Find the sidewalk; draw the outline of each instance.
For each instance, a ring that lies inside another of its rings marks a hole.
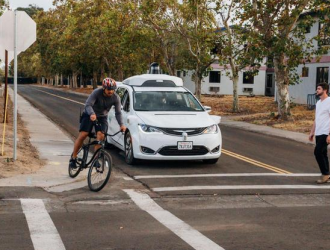
[[[61,185],[71,183],[78,182],[83,180],[82,186],[87,186],[86,176],[87,172],[85,171],[80,174],[77,178],[73,179],[68,176],[68,163],[73,147],[73,141],[51,121],[43,114],[35,108],[32,105],[19,95],[18,96],[18,105],[19,109],[18,111],[22,118],[30,134],[30,141],[40,153],[40,158],[45,159],[47,163],[42,169],[33,174],[21,175],[4,179],[0,179],[0,186],[15,186],[40,187],[47,189]],[[13,90],[9,87],[9,93],[13,101]]]
[[[18,111],[26,125],[26,128],[29,130],[31,143],[36,147],[40,154],[41,158],[46,160],[46,165],[34,174],[21,175],[9,178],[0,179],[0,186],[12,186],[35,187],[40,187],[46,190],[56,192],[61,192],[64,184],[66,190],[87,186],[86,176],[88,171],[82,172],[77,178],[73,179],[68,176],[68,163],[73,147],[73,142],[62,130],[22,97],[18,94]],[[284,138],[308,144],[312,144],[305,134],[277,129],[265,126],[256,125],[238,121],[234,121],[230,119],[232,117],[222,117],[221,125],[228,126],[250,131]],[[9,87],[9,94],[13,100],[13,90]],[[79,93],[81,95],[89,95]],[[72,91],[68,92],[77,93]]]

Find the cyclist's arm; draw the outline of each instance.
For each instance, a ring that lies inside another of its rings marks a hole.
[[[94,114],[95,114],[95,113],[92,107],[95,103],[97,98],[97,92],[94,90],[88,98],[85,104],[85,112],[90,116]]]
[[[117,97],[114,104],[115,108],[115,116],[118,123],[120,127],[123,125],[122,116],[121,109],[121,105],[120,98],[118,95]]]

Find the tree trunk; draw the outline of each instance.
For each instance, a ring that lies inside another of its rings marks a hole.
[[[59,74],[56,74],[55,79],[55,84],[57,88],[59,84]]]
[[[60,86],[63,86],[63,74],[61,74],[60,79]]]
[[[105,63],[102,63],[101,68],[100,79],[102,82],[105,77]]]
[[[123,79],[124,77],[122,64],[120,62],[118,69],[118,79],[119,81],[123,81]]]
[[[233,112],[237,113],[238,111],[239,113],[239,106],[238,89],[238,83],[239,79],[238,72],[233,72],[233,80],[232,78],[233,84]]]
[[[75,90],[76,89],[78,85],[78,81],[77,76],[78,78],[78,72],[74,71],[72,74],[72,86]]]
[[[97,84],[98,76],[97,71],[93,71],[93,89],[96,89],[97,88]]]
[[[277,90],[277,94],[278,110],[279,118],[283,120],[288,120],[289,116],[291,115],[290,110],[290,99],[288,85],[289,87],[289,74],[286,69],[284,55],[282,55],[274,57],[274,65],[276,84]]]
[[[199,67],[197,65],[195,75],[195,96],[199,99],[197,100],[201,100],[201,86],[202,76],[201,76]]]
[[[85,87],[83,85],[83,75],[81,70],[80,75],[80,88],[81,88]]]

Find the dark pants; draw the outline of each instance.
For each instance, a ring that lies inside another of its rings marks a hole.
[[[86,132],[91,132],[94,125],[94,123],[90,120],[90,116],[85,113],[83,113],[80,120],[80,125],[79,132],[83,131]],[[102,133],[107,132],[108,125],[107,121],[107,117],[97,117],[98,123],[100,125],[96,126],[95,127],[95,132],[101,131]]]
[[[327,147],[328,145],[326,141],[327,137],[327,135],[318,135],[320,136],[316,136],[316,146],[314,152],[315,157],[321,171],[322,175],[329,175],[329,163],[327,153]]]

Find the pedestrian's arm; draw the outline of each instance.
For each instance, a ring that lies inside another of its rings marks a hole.
[[[315,123],[315,119],[311,130],[311,131],[309,135],[309,140],[312,141],[313,141],[313,138],[315,134],[315,128],[316,124]]]

